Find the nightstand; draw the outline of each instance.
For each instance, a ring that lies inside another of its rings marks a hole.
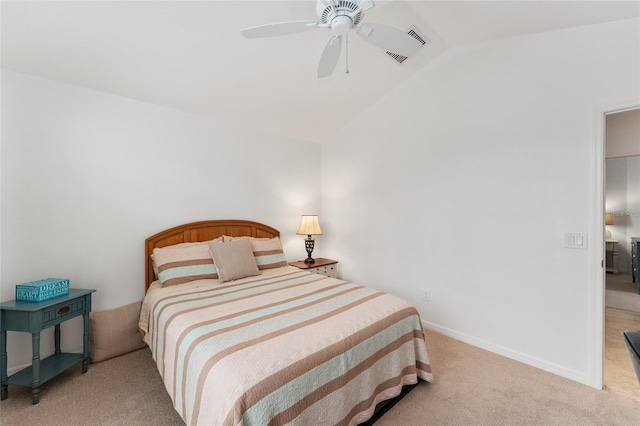
[[[30,386],[32,390],[32,404],[39,403],[40,385],[76,364],[82,362],[82,373],[86,373],[88,369],[89,323],[89,313],[91,309],[91,294],[96,290],[88,289],[70,289],[68,295],[57,297],[41,302],[36,302],[12,300],[0,303],[0,378],[1,392],[0,399],[5,400],[8,396],[8,385]],[[7,331],[28,332],[32,334],[32,365],[12,375],[7,378]],[[83,354],[60,352],[60,323],[81,315],[84,321],[83,344]],[[55,326],[54,336],[55,352],[44,360],[40,360],[40,331]]]
[[[640,237],[631,237],[631,245],[632,263],[631,267],[632,269],[632,278],[633,282],[637,284],[638,292],[640,295],[640,286],[639,269],[640,261],[639,263],[640,247]]]
[[[290,265],[309,272],[326,276],[328,277],[337,278],[337,267],[338,261],[330,259],[322,258],[317,258],[314,263],[306,263],[303,261],[299,261],[290,263]]]

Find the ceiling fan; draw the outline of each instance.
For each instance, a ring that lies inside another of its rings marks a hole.
[[[374,8],[374,2],[370,0],[318,0],[316,4],[317,21],[292,21],[275,23],[251,27],[240,31],[246,38],[259,38],[286,35],[318,28],[330,28],[333,34],[327,43],[321,56],[318,68],[318,78],[324,78],[330,76],[337,65],[341,52],[343,39],[347,39],[349,33],[352,29],[365,40],[382,49],[400,55],[408,57],[414,54],[422,47],[422,43],[399,29],[382,24],[362,21],[366,12]]]

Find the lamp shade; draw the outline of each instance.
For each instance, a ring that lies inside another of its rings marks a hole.
[[[319,223],[317,215],[302,215],[300,225],[297,234],[302,235],[322,235],[322,231]]]
[[[613,217],[611,213],[606,213],[605,216],[605,225],[612,225],[614,224],[613,219]]]

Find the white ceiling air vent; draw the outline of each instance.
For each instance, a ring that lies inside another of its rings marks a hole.
[[[430,44],[430,40],[421,33],[415,26],[411,26],[407,32],[411,36],[417,40],[422,43],[423,46]],[[387,51],[386,53],[399,63],[403,63],[408,57],[391,52]]]

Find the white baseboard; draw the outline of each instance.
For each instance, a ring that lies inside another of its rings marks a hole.
[[[592,387],[592,380],[588,375],[527,355],[463,333],[429,322],[423,320],[423,326],[427,329],[460,341],[517,361],[572,380]],[[427,341],[427,351],[429,348]]]

